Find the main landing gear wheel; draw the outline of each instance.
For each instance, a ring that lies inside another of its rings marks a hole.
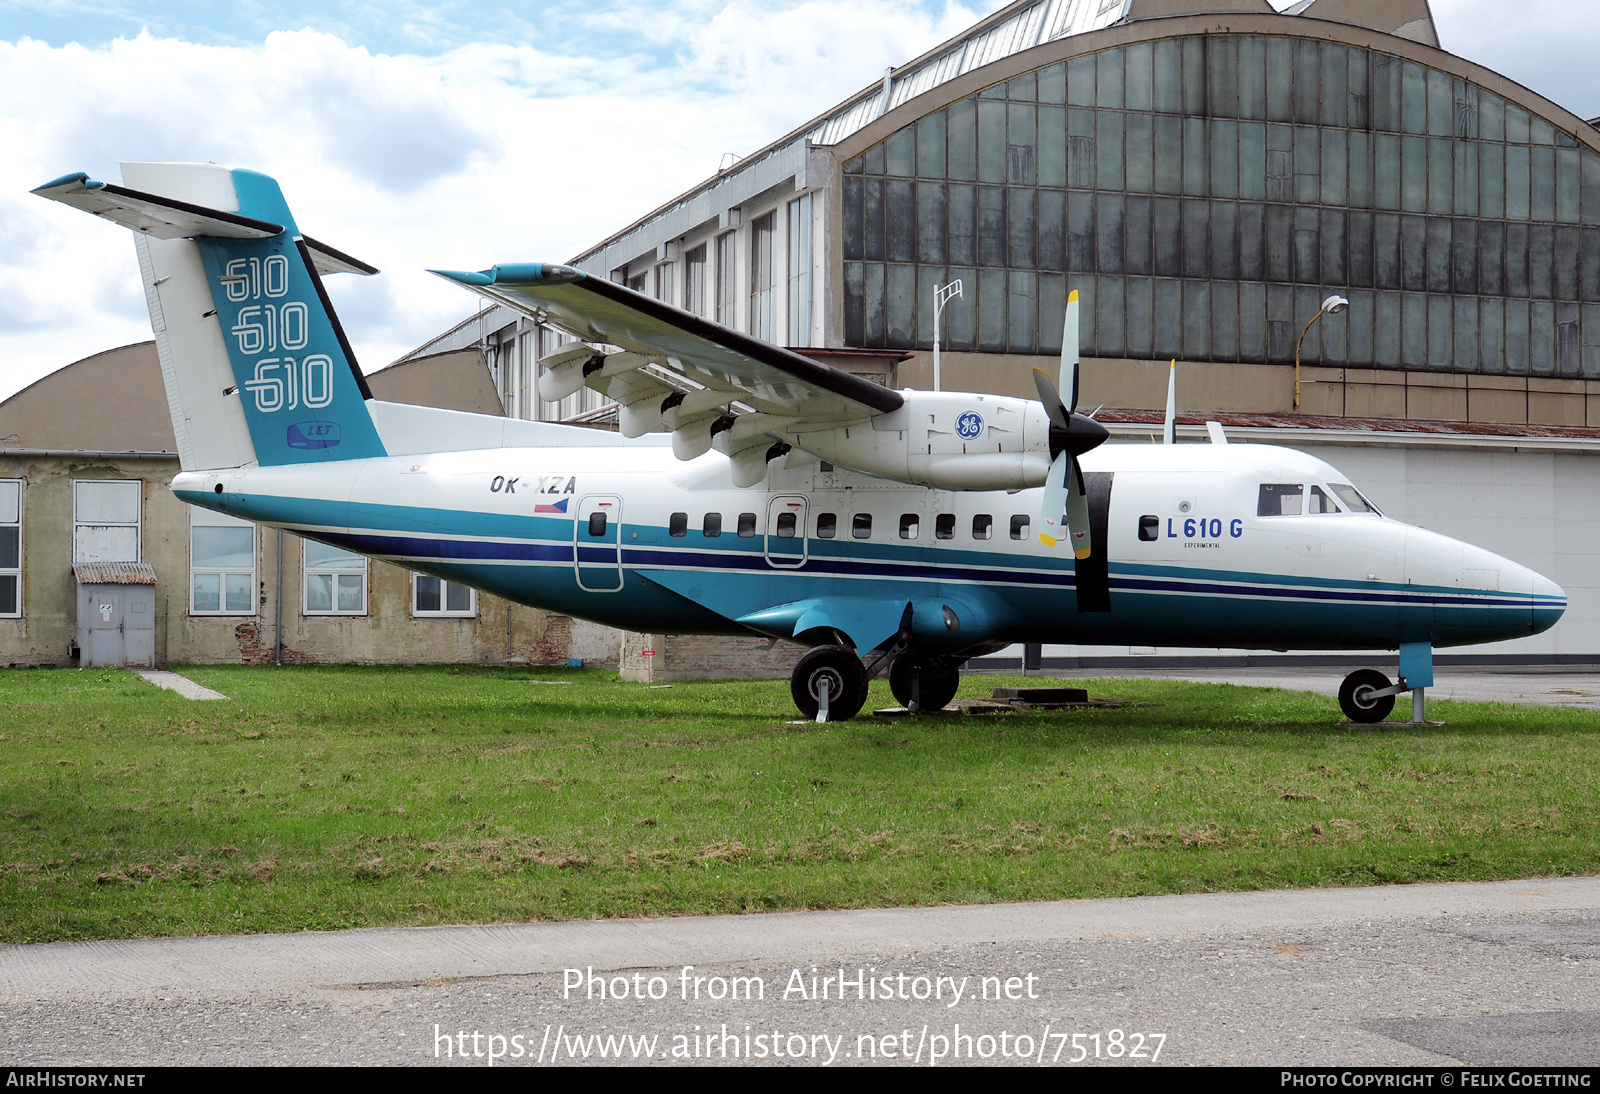
[[[796,706],[807,720],[817,720],[826,694],[827,712],[822,720],[834,722],[853,718],[864,704],[867,696],[868,678],[860,660],[851,648],[840,645],[825,645],[812,648],[797,663],[791,677],[791,691]]]
[[[1374,723],[1382,721],[1392,712],[1395,704],[1395,694],[1376,696],[1373,692],[1389,688],[1392,682],[1381,672],[1371,669],[1359,669],[1348,675],[1342,683],[1339,693],[1340,707],[1350,721],[1360,723]]]
[[[959,669],[940,666],[910,655],[902,655],[895,658],[889,669],[889,683],[892,694],[902,707],[920,712],[939,711],[954,698],[960,683]]]

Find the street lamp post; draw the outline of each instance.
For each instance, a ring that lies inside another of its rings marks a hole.
[[[963,287],[961,279],[956,279],[942,287],[936,285],[934,289],[935,317],[933,345],[933,391],[941,391],[940,336],[940,317],[945,306],[952,297],[959,297],[963,295]]]
[[[1326,314],[1335,314],[1346,309],[1349,303],[1347,299],[1338,295],[1331,295],[1323,301],[1319,310],[1306,325],[1297,341],[1295,353],[1295,382],[1293,406],[1295,410],[1299,409],[1301,398],[1301,370],[1300,363],[1301,343],[1313,324]]]

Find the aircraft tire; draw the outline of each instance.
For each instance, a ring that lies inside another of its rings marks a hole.
[[[936,711],[941,709],[953,699],[959,687],[960,671],[954,668],[941,668],[923,659],[904,654],[892,661],[888,674],[891,692],[902,707],[909,708],[913,697],[913,677],[920,674],[917,698],[919,712]]]
[[[864,667],[853,649],[840,645],[824,645],[810,649],[797,663],[791,677],[791,693],[796,706],[805,718],[814,721],[820,708],[821,683],[825,678],[829,683],[829,711],[827,720],[833,722],[850,720],[860,711],[867,697],[868,681]]]
[[[1383,721],[1393,710],[1395,703],[1395,695],[1371,697],[1368,693],[1390,687],[1392,682],[1381,672],[1371,669],[1359,669],[1348,675],[1342,683],[1339,693],[1339,705],[1349,721],[1367,724]]]

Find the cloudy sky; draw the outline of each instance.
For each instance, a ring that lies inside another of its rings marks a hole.
[[[127,232],[26,194],[33,186],[73,170],[116,181],[122,160],[210,160],[277,176],[304,230],[383,269],[377,278],[330,278],[330,289],[365,369],[378,368],[473,310],[474,298],[423,273],[429,267],[477,269],[502,261],[565,259],[714,172],[723,153],[757,149],[1001,5],[994,0],[559,0],[547,3],[393,0],[248,1],[219,5],[188,0],[0,0],[0,236],[0,399],[75,358],[149,337],[148,319]],[[1600,0],[1431,0],[1444,46],[1523,82],[1586,118],[1599,115]]]

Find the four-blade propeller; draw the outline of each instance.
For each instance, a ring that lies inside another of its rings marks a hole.
[[[1050,421],[1049,441],[1052,464],[1045,486],[1041,517],[1040,540],[1049,547],[1060,541],[1064,515],[1066,535],[1078,560],[1088,558],[1093,547],[1088,501],[1078,458],[1107,440],[1109,431],[1089,417],[1076,412],[1079,390],[1079,296],[1076,290],[1070,293],[1066,311],[1058,389],[1041,369],[1034,369],[1034,382]],[[1064,403],[1061,391],[1068,393]]]

